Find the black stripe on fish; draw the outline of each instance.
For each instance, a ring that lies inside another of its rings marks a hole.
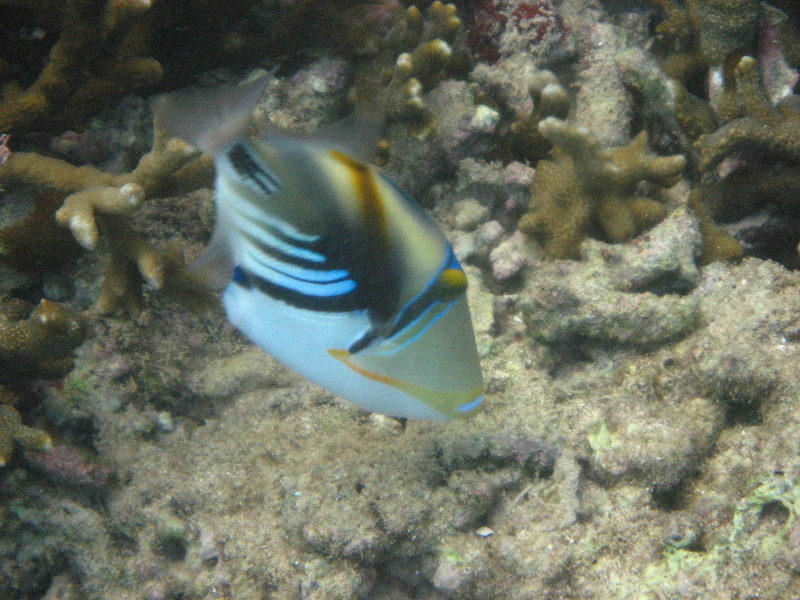
[[[243,180],[251,182],[262,192],[267,195],[273,195],[281,186],[280,182],[257,160],[252,155],[242,143],[236,143],[227,153],[227,158],[232,167]]]

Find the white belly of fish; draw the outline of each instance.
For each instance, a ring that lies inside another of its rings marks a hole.
[[[292,307],[253,288],[246,289],[231,282],[223,292],[223,301],[229,320],[252,341],[282,363],[313,382],[371,412],[407,418],[444,420],[443,416],[419,400],[392,386],[364,377],[327,352],[331,349],[346,349],[371,326],[366,313],[332,313],[314,312]]]

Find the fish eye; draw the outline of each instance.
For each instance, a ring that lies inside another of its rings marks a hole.
[[[438,289],[439,297],[443,300],[452,300],[463,294],[467,286],[467,280],[465,274],[461,269],[453,268],[447,268],[439,275],[438,282]]]

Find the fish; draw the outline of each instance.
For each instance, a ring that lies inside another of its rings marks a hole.
[[[380,110],[365,107],[311,135],[292,134],[265,120],[256,136],[248,135],[253,109],[266,90],[269,74],[237,86],[186,89],[156,97],[151,104],[158,127],[215,157],[215,221],[210,242],[192,267],[223,288],[222,299],[228,320],[255,344],[303,377],[368,411],[393,417],[442,421],[467,415],[482,404],[485,389],[466,295],[467,277],[443,231],[411,197],[369,161],[383,126]]]

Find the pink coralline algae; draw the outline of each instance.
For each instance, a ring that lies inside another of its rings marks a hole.
[[[479,58],[491,64],[497,62],[501,56],[501,44],[500,39],[504,33],[512,33],[529,38],[529,43],[533,44],[543,39],[550,31],[563,29],[563,20],[555,10],[553,0],[476,0],[468,29],[466,44]]]
[[[105,488],[110,482],[115,472],[113,468],[95,463],[87,459],[80,451],[65,445],[57,445],[48,452],[25,451],[25,457],[29,463],[52,479],[67,484],[84,488],[97,489]]]

